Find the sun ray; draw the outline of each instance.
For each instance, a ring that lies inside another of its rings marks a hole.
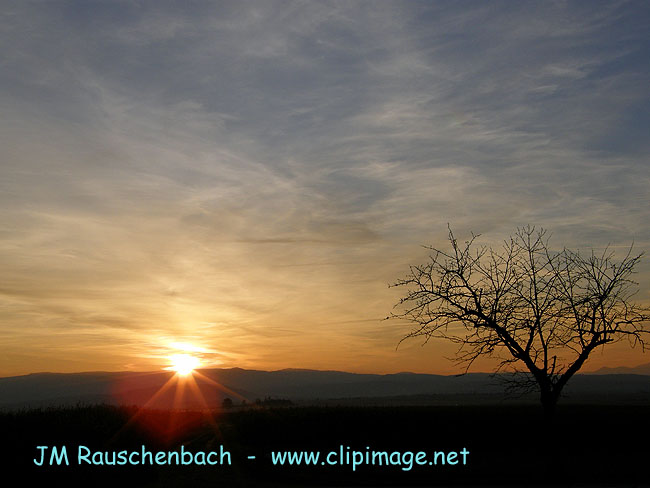
[[[245,397],[238,393],[219,383],[205,375],[197,371],[194,371],[194,375],[200,379],[206,382],[215,386],[221,390],[225,392],[234,396],[240,400],[247,400]]]
[[[195,369],[201,365],[199,350],[188,345],[179,343],[175,353],[166,357],[171,364],[163,370],[174,372],[151,397],[133,413],[122,428],[114,435],[113,440],[136,422],[153,425],[151,421],[162,413],[163,417],[154,421],[156,434],[166,437],[168,441],[181,432],[186,426],[185,415],[192,414],[190,409],[200,411],[207,422],[215,431],[219,431],[219,426],[215,417],[215,412],[220,411],[209,404],[204,394],[208,391],[223,392],[243,402],[248,399]],[[173,387],[173,395],[159,411],[159,399]],[[200,386],[197,380],[205,385]],[[164,422],[164,415],[168,417]],[[153,415],[151,420],[149,415]]]
[[[114,435],[111,439],[112,441],[118,438],[121,433],[125,431],[135,423],[142,414],[146,411],[147,407],[151,404],[172,386],[173,382],[178,382],[178,378],[176,375],[172,375],[156,392],[152,397],[147,400],[144,405],[138,407],[136,411],[128,420]]]

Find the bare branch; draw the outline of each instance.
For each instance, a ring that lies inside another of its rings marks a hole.
[[[643,254],[633,255],[631,246],[621,262],[615,261],[613,252],[608,248],[598,255],[593,252],[587,257],[567,249],[557,252],[551,251],[546,230],[528,226],[517,230],[499,249],[476,245],[477,234],[461,244],[448,228],[449,251],[427,246],[431,254],[426,264],[411,266],[408,275],[392,285],[406,288],[406,292],[389,318],[405,319],[415,325],[414,329],[401,340],[423,336],[426,342],[433,338],[443,338],[458,345],[456,360],[465,366],[465,372],[479,357],[493,357],[500,360],[497,371],[506,370],[517,373],[508,378],[509,389],[518,388],[528,391],[533,383],[540,392],[543,404],[553,407],[566,383],[582,366],[596,348],[625,339],[633,346],[639,345],[644,349],[649,331],[650,310],[631,302],[638,285],[630,278]]]

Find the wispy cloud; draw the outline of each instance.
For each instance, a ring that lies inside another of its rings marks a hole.
[[[154,336],[216,345],[222,365],[344,367],[370,371],[383,361],[389,370],[446,368],[443,362],[426,363],[427,351],[393,351],[404,329],[367,320],[386,315],[396,296],[386,285],[423,256],[420,244],[443,242],[448,221],[461,233],[473,230],[495,240],[524,223],[548,226],[560,243],[583,248],[634,243],[642,250],[650,245],[648,156],[649,8],[644,2],[566,3],[278,2],[202,4],[128,3],[13,4],[2,7],[0,34],[0,157],[0,302],[4,311],[0,349],[13,352],[20,342],[31,358],[44,354],[58,365],[95,364],[87,351],[100,346],[96,361],[111,367],[133,366]],[[4,371],[24,371],[28,360],[17,357]],[[643,297],[649,298],[645,266]]]

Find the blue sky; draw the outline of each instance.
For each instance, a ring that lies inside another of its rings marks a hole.
[[[394,347],[409,327],[382,321],[399,295],[385,286],[427,255],[421,244],[444,244],[448,222],[459,236],[480,232],[487,243],[497,243],[520,225],[533,224],[551,230],[554,244],[582,249],[611,247],[650,250],[649,208],[650,6],[647,2],[274,2],[54,2],[5,2],[0,8],[0,241],[1,373],[10,374],[35,370],[134,369],[160,364],[173,342],[197,344],[210,364],[266,368],[307,367],[379,372],[406,370],[451,372],[446,345]],[[641,301],[650,301],[648,263],[640,267]],[[610,363],[632,361],[621,355],[609,357]]]

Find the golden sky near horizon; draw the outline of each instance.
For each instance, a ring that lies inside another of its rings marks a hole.
[[[379,373],[406,371],[450,374],[461,370],[444,357],[453,355],[454,345],[413,339],[395,347],[411,326],[384,319],[404,290],[387,288],[428,255],[421,245],[445,245],[448,222],[459,237],[480,232],[484,243],[498,243],[521,225],[531,224],[550,229],[553,244],[584,250],[609,246],[623,255],[632,241],[637,251],[650,251],[650,123],[648,4],[612,2],[597,10],[583,4],[369,2],[257,2],[202,4],[182,9],[158,4],[19,3],[0,7],[0,242],[0,377],[40,371],[147,370],[169,366],[169,354],[191,350],[205,366],[265,369],[307,368]],[[647,363],[650,357],[621,344],[593,356],[585,369]],[[647,258],[639,268],[639,303],[650,304],[650,266]],[[494,364],[486,360],[473,370],[489,370]]]

